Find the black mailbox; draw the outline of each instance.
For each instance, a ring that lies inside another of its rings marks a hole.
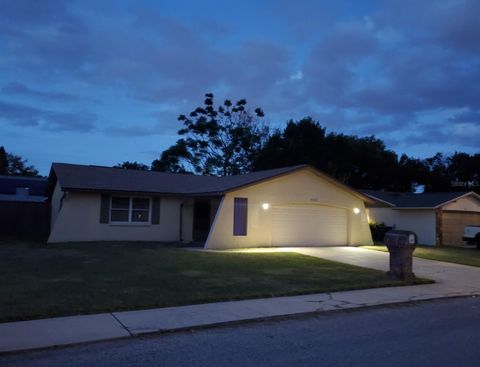
[[[417,237],[415,233],[411,231],[399,230],[392,230],[385,233],[384,242],[390,254],[390,269],[387,273],[389,277],[399,280],[412,280],[416,277],[413,272],[413,253],[416,247],[417,241]]]

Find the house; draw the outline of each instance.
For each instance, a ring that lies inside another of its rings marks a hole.
[[[261,171],[243,175],[222,177],[129,170],[106,167],[53,163],[49,179],[51,198],[51,231],[48,242],[90,241],[148,241],[183,242],[198,241],[205,242],[205,247],[213,249],[266,246],[311,246],[372,244],[364,203],[374,201],[311,167],[305,165]]]
[[[414,231],[417,235],[420,244],[429,245],[462,245],[463,228],[467,225],[480,225],[480,196],[474,192],[450,192],[424,193],[420,194],[364,190],[363,193],[376,201],[373,205],[369,202],[367,210],[369,221],[379,223],[384,223],[397,229]]]
[[[30,202],[42,202],[47,200],[46,191],[47,183],[47,179],[40,177],[7,176],[3,175],[0,175],[0,201]]]
[[[46,194],[47,180],[44,178],[34,177],[8,176],[0,175],[0,235],[17,236],[47,236],[49,228],[49,211]]]

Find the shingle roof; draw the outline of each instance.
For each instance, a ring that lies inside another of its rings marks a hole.
[[[361,192],[370,197],[390,205],[391,206],[401,208],[435,208],[467,194],[477,195],[474,192],[447,192],[425,193],[420,194],[400,192],[390,192],[374,190],[361,190]]]
[[[303,165],[260,171],[242,175],[222,177],[185,174],[177,174],[149,171],[131,170],[116,168],[59,163],[52,163],[52,171],[64,190],[97,191],[134,192],[180,195],[221,195],[227,191],[297,170],[308,166]]]
[[[45,196],[46,194],[47,180],[44,178],[34,177],[12,176],[8,176],[0,175],[0,194],[5,195],[14,195],[17,188],[23,188],[28,187],[31,195]]]

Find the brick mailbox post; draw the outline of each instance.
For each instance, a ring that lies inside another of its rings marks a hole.
[[[412,258],[417,242],[417,237],[415,233],[411,231],[391,230],[385,234],[384,242],[390,254],[390,270],[386,273],[390,278],[398,280],[412,280],[416,277],[413,271]]]

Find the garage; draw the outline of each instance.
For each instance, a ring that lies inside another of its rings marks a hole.
[[[465,226],[473,225],[480,226],[480,212],[454,211],[448,211],[444,210],[442,214],[442,244],[447,245],[461,245],[465,244],[462,238]]]
[[[347,228],[348,224],[347,213],[346,209],[317,205],[289,205],[291,206],[276,207],[272,208],[272,246],[322,246],[343,245],[347,244]]]

